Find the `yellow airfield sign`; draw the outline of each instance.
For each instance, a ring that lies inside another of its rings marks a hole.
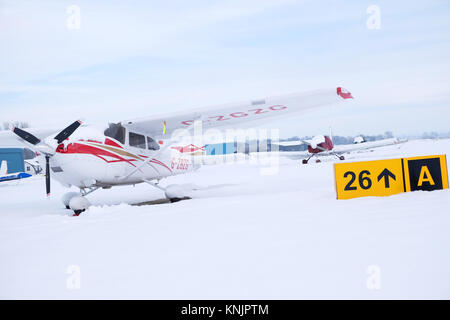
[[[448,180],[446,156],[444,155],[418,157],[356,162],[338,163],[334,165],[337,199],[349,199],[358,197],[373,196],[387,196],[403,192],[419,190],[426,190],[430,191],[448,188]]]

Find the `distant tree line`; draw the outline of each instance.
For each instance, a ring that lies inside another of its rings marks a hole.
[[[15,127],[22,128],[29,128],[29,126],[28,122],[18,121],[6,121],[1,124],[0,122],[0,131],[5,130],[10,130]]]
[[[421,137],[423,139],[429,139],[446,138],[450,138],[450,132],[445,133],[431,132],[424,132]]]

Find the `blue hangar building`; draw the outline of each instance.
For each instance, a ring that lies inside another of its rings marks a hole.
[[[25,172],[25,160],[34,158],[35,154],[31,150],[24,148],[0,148],[0,162],[6,159],[8,167],[8,173]]]

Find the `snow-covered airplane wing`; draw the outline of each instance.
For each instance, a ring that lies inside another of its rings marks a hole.
[[[401,142],[396,138],[388,138],[390,139],[386,139],[380,140],[367,142],[354,144],[344,145],[337,145],[334,149],[333,151],[339,154],[347,152],[362,150],[372,149],[397,144]]]
[[[304,144],[309,144],[308,141],[302,140],[294,140],[290,141],[279,141],[275,143],[281,146],[285,146],[287,147],[292,146],[296,146]]]
[[[342,88],[338,87],[333,89],[327,89],[267,98],[253,100],[240,103],[221,105],[213,107],[199,109],[186,112],[122,121],[121,124],[130,130],[143,133],[155,137],[161,137],[164,131],[167,136],[177,129],[190,128],[196,120],[202,121],[204,130],[211,128],[239,128],[257,125],[262,122],[271,120],[275,118],[303,113],[321,106],[332,104],[346,99],[353,98],[349,92]]]
[[[324,149],[318,146],[318,145],[325,142],[325,136],[321,135],[316,135],[318,136],[314,136],[312,139],[306,140],[301,140],[283,141],[279,141],[275,143],[281,146],[295,146],[305,144],[310,146],[315,149],[315,148]]]

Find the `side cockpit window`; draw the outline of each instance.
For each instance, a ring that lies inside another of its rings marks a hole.
[[[110,123],[108,128],[104,131],[104,135],[108,137],[112,138],[118,141],[123,144],[125,144],[125,134],[126,130],[125,129],[120,123],[114,124],[115,123]]]
[[[160,147],[158,143],[153,139],[149,137],[147,137],[147,142],[149,151],[150,150],[159,150]]]
[[[145,136],[131,132],[129,132],[129,144],[130,146],[139,148],[146,149],[146,141]]]

